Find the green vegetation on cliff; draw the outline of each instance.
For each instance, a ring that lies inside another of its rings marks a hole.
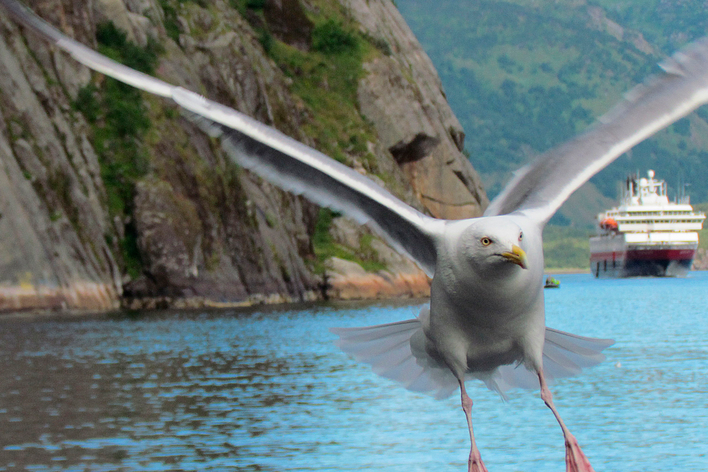
[[[304,124],[302,131],[311,139],[318,150],[347,165],[360,164],[367,172],[389,181],[377,164],[377,159],[370,151],[367,144],[377,139],[372,125],[359,113],[357,97],[358,84],[364,73],[363,64],[365,59],[373,55],[391,53],[385,42],[360,33],[358,27],[337,3],[320,1],[318,5],[319,14],[307,13],[313,26],[310,38],[311,47],[306,51],[277,39],[269,32],[266,21],[253,27],[260,31],[261,38],[269,38],[263,47],[288,78],[292,79],[291,92],[301,100],[311,113],[311,119]],[[377,271],[386,268],[376,258],[375,250],[366,250],[367,241],[361,241],[361,248],[347,248],[333,242],[328,232],[334,214],[325,208],[318,213],[317,229],[313,238],[313,244],[317,261],[315,271],[322,272],[325,260],[333,256],[356,262],[369,271]]]
[[[326,208],[321,208],[319,212],[318,218],[313,239],[314,250],[318,260],[315,266],[315,273],[322,274],[325,270],[325,261],[331,257],[335,257],[357,263],[368,272],[377,272],[381,270],[385,270],[386,266],[378,261],[378,253],[371,247],[372,235],[366,234],[362,237],[358,248],[352,248],[336,243],[331,236],[330,231],[334,218],[342,215]]]
[[[357,98],[358,83],[364,74],[363,63],[366,58],[375,54],[380,54],[380,44],[358,32],[358,28],[346,16],[344,11],[331,8],[332,2],[322,2],[321,11],[325,12],[324,3],[330,6],[326,13],[310,17],[314,25],[311,36],[312,47],[306,51],[274,39],[268,52],[287,77],[292,80],[291,91],[304,102],[312,113],[312,118],[302,129],[314,142],[315,147],[322,152],[345,164],[352,165],[352,159],[359,161],[367,172],[377,175],[386,180],[377,165],[375,156],[369,151],[366,142],[376,142],[375,131],[359,112]]]
[[[91,126],[93,145],[98,155],[102,178],[107,194],[107,205],[110,217],[130,221],[125,226],[123,239],[118,242],[127,273],[134,277],[139,276],[142,265],[140,253],[137,247],[137,236],[134,225],[130,223],[136,182],[147,174],[149,166],[148,154],[140,143],[151,125],[140,91],[130,86],[110,78],[105,78],[98,85],[91,83],[80,90],[74,104],[75,108],[82,113]],[[125,32],[121,31],[110,21],[97,25],[96,36],[99,52],[130,67],[149,74],[154,73],[161,47],[151,39],[143,49],[127,39]]]
[[[391,180],[379,167],[376,156],[370,151],[369,144],[377,141],[375,130],[358,111],[357,93],[358,83],[363,76],[363,62],[376,54],[390,54],[390,47],[383,41],[362,33],[344,7],[336,2],[318,1],[315,8],[304,10],[311,25],[306,42],[310,46],[293,45],[276,37],[265,9],[265,2],[256,0],[232,0],[228,3],[247,20],[264,51],[290,80],[290,92],[300,101],[302,120],[300,129],[317,149],[348,165],[356,165],[387,182]],[[134,278],[141,274],[142,264],[132,217],[136,183],[151,173],[161,173],[161,158],[151,159],[155,131],[164,132],[170,125],[162,121],[177,118],[172,109],[151,102],[149,107],[139,91],[109,78],[100,77],[82,89],[75,101],[75,108],[82,113],[91,126],[93,143],[97,151],[107,195],[107,207],[114,221],[126,221],[122,240],[115,242],[120,250],[126,271]],[[182,34],[207,36],[219,23],[216,19],[217,9],[202,0],[159,0],[164,13],[164,25],[167,36],[179,45]],[[146,46],[142,48],[128,40],[126,34],[109,21],[97,26],[96,41],[100,52],[118,61],[143,72],[154,75],[158,57],[164,49],[153,39],[149,39]],[[325,259],[335,256],[357,262],[368,270],[378,270],[383,268],[365,240],[360,248],[344,248],[320,234],[331,223],[331,212],[321,211],[313,244],[316,257],[315,271],[321,270]],[[293,111],[276,108],[272,117],[276,128],[283,123],[291,123],[293,119],[282,115]],[[204,172],[198,174],[207,180],[215,176]],[[185,20],[192,30],[188,32],[183,31]]]

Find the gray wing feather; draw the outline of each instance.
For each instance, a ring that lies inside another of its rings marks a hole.
[[[457,381],[449,369],[438,365],[420,349],[415,349],[410,345],[413,338],[422,333],[422,325],[419,318],[400,322],[360,328],[333,328],[329,330],[340,337],[335,344],[358,361],[368,364],[376,374],[395,381],[412,391],[431,394],[438,398],[446,398],[454,392],[458,385]]]
[[[614,340],[584,337],[546,327],[543,354],[543,363],[544,373],[549,383],[560,378],[577,375],[585,368],[592,367],[602,362],[605,358],[601,351],[614,344]],[[490,376],[481,378],[489,388],[504,396],[505,392],[513,388],[538,389],[539,385],[537,376],[522,365],[506,365],[498,368]]]
[[[186,116],[211,135],[221,139],[222,147],[235,162],[287,191],[304,196],[316,203],[342,212],[362,224],[368,224],[381,235],[397,250],[413,258],[429,276],[433,276],[436,260],[434,236],[442,222],[421,213],[401,201],[372,181],[349,168],[281,133],[243,115],[234,117],[244,121],[244,124],[234,123],[230,126],[216,122],[199,113],[193,113],[188,107],[195,108],[184,97],[185,91],[181,89],[177,95],[181,103],[188,111]],[[230,115],[238,112],[226,108]],[[245,128],[252,133],[248,134],[240,131]],[[272,145],[277,142],[281,145],[279,149]]]
[[[77,61],[94,70],[104,73],[133,86],[164,97],[169,97],[173,88],[171,85],[118,63],[66,36],[50,24],[39,17],[25,5],[15,0],[0,0],[0,3],[14,19],[45,39],[67,52]]]
[[[411,256],[429,276],[433,275],[436,259],[435,250],[436,238],[442,233],[444,222],[420,213],[366,177],[276,130],[232,109],[218,104],[185,89],[171,85],[117,63],[69,38],[35,15],[31,10],[15,0],[0,0],[1,3],[15,19],[73,56],[76,60],[93,69],[148,92],[171,98],[188,112],[187,116],[213,136],[219,136],[227,153],[238,163],[277,185],[311,199],[317,203],[341,211],[362,223],[369,223],[398,250]]]
[[[683,48],[661,64],[665,73],[651,78],[626,94],[625,99],[588,130],[575,138],[543,154],[517,172],[510,182],[492,202],[485,212],[485,217],[521,211],[544,225],[571,194],[594,175],[630,148],[704,104],[708,101],[708,38],[703,38],[688,46]]]
[[[419,341],[422,334],[422,323],[419,318],[394,323],[360,328],[333,328],[329,330],[340,337],[335,343],[338,347],[359,361],[370,365],[376,374],[397,381],[409,390],[432,394],[437,398],[447,398],[457,389],[458,383],[452,372],[427,354]],[[546,327],[543,355],[544,372],[548,381],[579,374],[585,368],[593,367],[606,359],[601,351],[613,344],[613,340],[584,337]],[[486,383],[487,387],[505,397],[505,392],[514,388],[539,389],[538,376],[521,365],[504,365],[489,373],[474,373],[467,375],[466,379],[478,378]],[[423,307],[421,317],[427,316],[429,308]]]

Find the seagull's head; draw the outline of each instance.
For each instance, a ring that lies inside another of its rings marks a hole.
[[[488,217],[478,219],[468,229],[464,237],[465,254],[476,268],[488,271],[506,273],[510,271],[528,269],[528,261],[525,248],[527,244],[521,227],[511,219],[503,217]]]

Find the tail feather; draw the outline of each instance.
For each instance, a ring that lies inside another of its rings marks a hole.
[[[539,388],[539,382],[536,373],[530,371],[522,364],[511,364],[502,366],[498,368],[489,375],[485,376],[473,377],[476,378],[481,378],[489,389],[497,392],[506,400],[505,392],[514,388],[533,389]]]
[[[379,366],[378,368],[374,367],[374,371],[381,376],[387,370],[398,366],[406,361],[412,359],[410,348],[404,344],[401,344],[390,350],[368,358],[366,362],[373,366]]]
[[[433,394],[437,398],[445,398],[451,395],[458,386],[457,381],[449,370],[440,366],[426,354],[424,348],[415,345],[415,339],[422,339],[422,324],[419,318],[394,323],[360,328],[333,328],[329,330],[339,336],[336,345],[359,361],[370,365],[375,373],[398,382],[411,391]]]
[[[458,387],[458,382],[450,370],[428,355],[425,350],[421,319],[417,318],[394,323],[360,328],[333,328],[329,330],[340,337],[336,345],[359,361],[370,365],[375,373],[398,382],[411,391],[433,394],[437,398],[446,398],[453,394]],[[546,327],[543,355],[544,372],[549,383],[558,378],[576,375],[586,368],[597,365],[606,358],[601,351],[613,344],[613,340],[582,337]],[[505,396],[505,392],[513,388],[537,389],[539,385],[537,375],[521,365],[505,365],[487,373],[471,373],[468,377],[482,379],[489,388]],[[421,317],[429,315],[426,306],[421,312]]]
[[[614,340],[610,339],[590,338],[550,328],[546,328],[545,338],[547,342],[551,341],[566,349],[579,354],[590,354],[597,353],[614,344]]]
[[[555,345],[549,343],[544,345],[543,352],[544,373],[547,370],[553,370],[553,373],[564,373],[568,375],[578,375],[583,369],[569,357],[562,349]],[[549,372],[547,376],[552,374]]]
[[[358,343],[375,341],[382,338],[399,335],[403,336],[406,333],[410,333],[414,332],[420,328],[420,323],[418,319],[412,319],[403,321],[373,326],[357,328],[331,328],[330,331],[341,337],[337,345],[344,345],[353,342]]]
[[[614,340],[584,337],[546,327],[543,354],[543,366],[546,379],[550,384],[557,379],[579,374],[582,370],[596,365],[605,360],[605,355],[601,351],[614,344]],[[504,396],[505,392],[513,388],[538,389],[539,385],[537,375],[520,365],[506,365],[500,367],[488,378],[483,378],[488,387]]]
[[[553,329],[546,328],[546,340],[544,346],[544,372],[549,381],[577,374],[583,369],[595,366],[605,360],[605,355],[601,352],[606,348],[614,344],[614,340],[585,337]]]
[[[374,367],[373,371],[383,377],[398,381],[406,385],[407,385],[419,378],[424,372],[420,365],[419,367],[412,356],[407,356],[407,358],[395,365],[379,365],[378,367]]]
[[[406,385],[405,386],[406,389],[416,392],[425,392],[429,391],[429,387],[431,379],[429,377],[426,373],[425,369],[421,369],[420,374]]]
[[[340,339],[336,344],[341,349],[345,352],[352,355],[359,360],[374,358],[382,354],[385,354],[392,350],[401,349],[405,349],[411,337],[405,333],[404,334],[392,335],[385,344],[379,340],[357,342],[349,340],[344,341]]]

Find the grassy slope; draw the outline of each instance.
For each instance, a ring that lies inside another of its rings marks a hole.
[[[547,270],[560,269],[589,269],[589,236],[594,234],[594,230],[562,226],[548,225],[544,231],[544,245],[545,265]]]
[[[458,0],[397,0],[398,7],[438,69],[449,100],[467,135],[466,146],[474,166],[482,175],[491,198],[496,194],[512,172],[531,157],[578,133],[620,99],[623,93],[656,69],[656,64],[661,57],[708,31],[708,18],[703,1],[667,2],[656,0],[593,0],[589,2],[556,2],[552,0],[521,0],[462,2]],[[659,177],[667,180],[671,192],[687,182],[694,201],[708,201],[708,113],[701,110],[636,147],[629,156],[622,156],[571,198],[556,216],[544,233],[547,268],[586,268],[588,264],[588,235],[593,233],[594,215],[614,204],[617,196],[617,183],[623,180],[627,173],[655,169]],[[588,7],[599,7],[607,18],[622,26],[628,34],[619,39],[591,25]],[[644,53],[630,42],[641,34],[658,54]],[[708,247],[707,233],[700,244]]]
[[[622,41],[591,26],[585,2],[559,4],[550,0],[523,0],[463,2],[456,0],[442,0],[433,4],[424,0],[398,0],[397,5],[437,67],[449,99],[467,134],[466,146],[492,197],[497,193],[512,171],[536,154],[576,134],[621,98],[622,93],[653,71],[660,56],[643,53],[628,41]],[[625,155],[592,180],[600,194],[611,199],[616,198],[616,184],[630,172],[652,168],[675,189],[682,183],[691,183],[691,195],[698,201],[708,201],[708,144],[701,137],[708,128],[705,121],[695,114],[633,149],[631,158]],[[701,9],[655,1],[653,12],[644,0],[604,1],[594,3],[605,8],[608,18],[642,33],[658,51],[670,51],[705,31],[705,16]],[[598,201],[590,211],[578,211],[577,204],[588,206],[583,200],[565,205],[556,223],[588,226],[586,216],[602,209],[607,201]],[[661,31],[668,31],[670,38],[661,40]],[[625,36],[637,37],[637,32]]]
[[[708,250],[708,223],[704,223],[704,228],[699,233],[699,248]],[[698,204],[693,204],[694,211],[700,211],[708,215],[708,203],[702,203]]]

